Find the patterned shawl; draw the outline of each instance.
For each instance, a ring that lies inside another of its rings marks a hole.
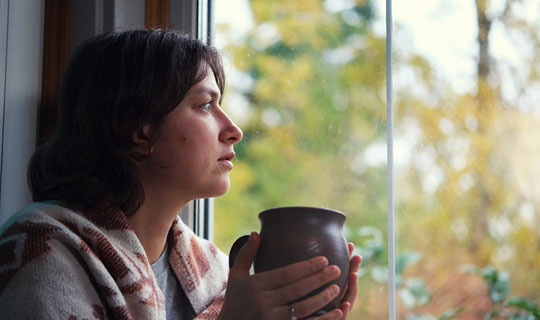
[[[158,286],[143,248],[123,213],[118,210],[80,214],[50,202],[32,203],[13,216],[0,230],[0,319],[165,319],[165,297]],[[172,225],[173,245],[168,259],[195,311],[198,320],[216,319],[223,303],[228,272],[227,257],[211,243],[194,235],[192,231],[178,217]]]

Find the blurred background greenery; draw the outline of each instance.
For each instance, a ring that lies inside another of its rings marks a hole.
[[[457,63],[438,63],[434,53],[418,50],[414,43],[430,43],[408,30],[406,22],[422,18],[403,11],[395,12],[393,56],[394,63],[396,227],[399,319],[463,319],[535,317],[534,309],[540,295],[540,157],[540,61],[539,20],[530,11],[540,12],[539,0],[480,0],[434,1],[433,26],[449,25],[448,34],[433,31],[435,40],[466,47],[471,53],[447,52]],[[257,214],[267,208],[291,205],[304,205],[334,208],[348,214],[347,234],[364,256],[360,285],[361,289],[352,319],[388,319],[386,238],[387,222],[386,108],[386,65],[383,2],[372,0],[295,0],[254,0],[242,2],[248,22],[241,25],[241,12],[236,12],[230,21],[220,16],[229,2],[217,0],[217,38],[225,56],[229,78],[223,106],[244,131],[244,140],[236,148],[235,169],[231,172],[232,190],[215,201],[215,241],[226,253],[237,237],[260,228]],[[509,288],[502,300],[496,302],[490,294],[489,269],[503,277]],[[452,12],[464,9],[451,3],[467,4],[469,20],[450,19]],[[506,38],[509,55],[492,47]],[[466,69],[461,77],[448,77],[448,71]],[[463,265],[476,266],[475,272],[464,272]],[[413,8],[417,0],[406,2]]]

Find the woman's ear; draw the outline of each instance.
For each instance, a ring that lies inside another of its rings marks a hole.
[[[132,139],[135,145],[135,151],[141,155],[146,156],[150,155],[152,151],[150,144],[150,139],[149,137],[151,129],[151,124],[146,124],[136,130],[132,134]]]

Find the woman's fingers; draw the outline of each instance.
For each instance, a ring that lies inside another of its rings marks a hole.
[[[257,282],[262,290],[269,290],[276,289],[295,282],[307,277],[323,269],[328,266],[328,262],[327,257],[316,257],[309,260],[296,263],[287,266],[264,272],[258,273],[253,276],[257,278]],[[320,287],[323,284],[319,284]]]
[[[351,259],[350,264],[350,268],[346,286],[347,289],[342,300],[342,309],[345,313],[345,309],[343,309],[345,303],[348,303],[350,310],[354,304],[356,297],[358,293],[358,270],[362,260],[360,256],[356,255]]]
[[[244,246],[239,251],[234,264],[230,271],[230,276],[249,276],[249,271],[254,260],[257,252],[260,241],[260,236],[256,232],[252,232],[248,240]]]
[[[292,305],[295,311],[295,315],[298,319],[306,317],[320,309],[332,301],[339,293],[339,287],[335,284],[326,288],[322,291],[316,295],[301,301],[297,302]],[[285,306],[288,312],[289,306]]]
[[[282,293],[277,296],[278,300],[274,303],[281,304],[285,304],[303,297],[324,285],[333,280],[339,277],[341,271],[337,266],[333,265],[327,267],[324,269],[307,277],[278,289]]]
[[[349,251],[349,256],[350,260],[349,273],[347,280],[345,293],[341,301],[342,301],[340,307],[342,314],[338,319],[342,320],[346,319],[349,312],[352,308],[357,296],[358,292],[358,270],[362,261],[362,257],[358,255],[352,256],[354,248],[354,244],[350,242],[348,243]]]
[[[361,264],[362,260],[362,257],[358,255],[355,255],[350,261],[350,272],[352,272],[357,273]]]
[[[255,316],[263,314],[270,315],[282,315],[289,316],[289,302],[294,301],[323,286],[339,277],[340,271],[337,266],[328,266],[328,259],[321,256],[269,271],[255,274],[250,276],[249,271],[255,258],[260,242],[260,236],[253,231],[245,245],[241,248],[231,269],[225,304],[222,312],[224,316],[234,319],[247,314]],[[351,308],[358,292],[357,273],[361,260],[360,256],[355,255],[350,258],[350,271],[347,282],[347,289],[343,297],[340,308],[334,310],[324,315],[313,318],[317,320],[344,319]],[[294,315],[299,319],[307,317],[325,306],[339,295],[339,287],[333,284],[311,297],[294,303]],[[239,309],[240,296],[245,302],[250,301],[248,309],[245,304]],[[349,243],[348,248],[351,256],[355,246]]]
[[[344,302],[349,302],[351,306],[351,308],[354,303],[358,292],[358,274],[356,273],[350,273],[350,274],[347,281],[348,287],[348,288],[342,300]]]
[[[348,313],[351,309],[352,307],[351,303],[346,301],[347,302],[343,302],[341,306],[342,313],[342,317],[339,319],[346,319],[346,317]]]

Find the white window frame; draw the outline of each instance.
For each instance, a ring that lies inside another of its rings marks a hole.
[[[31,196],[26,183],[26,166],[35,149],[37,138],[36,132],[37,112],[41,96],[41,84],[43,40],[44,1],[26,0],[0,0],[0,123],[0,195],[0,224],[4,223],[14,212],[22,208],[31,201]]]
[[[387,182],[388,186],[387,191],[387,228],[388,237],[387,241],[388,251],[388,293],[389,319],[396,320],[396,290],[395,267],[395,211],[394,188],[394,145],[393,141],[394,137],[394,115],[393,92],[392,61],[392,43],[393,33],[392,0],[386,0],[386,58],[386,86],[387,90],[386,94],[387,122]]]
[[[0,0],[0,200],[2,193],[2,186],[1,182],[2,174],[2,162],[4,132],[5,108],[5,90],[6,85],[5,81],[6,77],[7,57],[7,44],[8,22],[8,16],[9,4],[8,0]],[[5,220],[2,213],[4,211],[0,211],[0,225]],[[1,204],[0,209],[1,210]]]

